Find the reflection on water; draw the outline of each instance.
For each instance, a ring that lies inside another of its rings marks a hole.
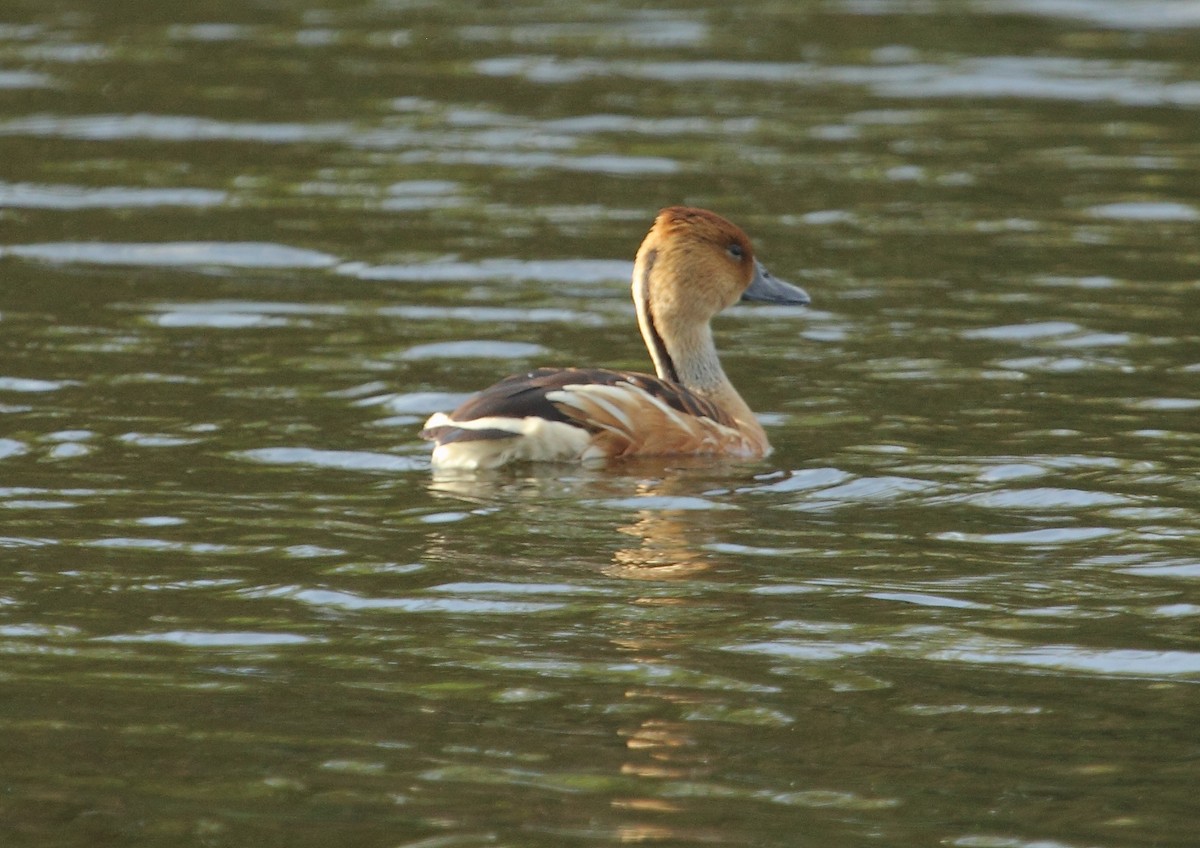
[[[151,9],[125,2],[37,4],[17,0],[0,36],[0,646],[6,659],[1,844],[586,845],[1192,846],[1194,839],[1197,576],[1197,251],[1197,4],[1172,0],[1004,0],[947,4],[875,0],[649,9],[616,0],[565,7],[385,3]],[[436,475],[416,434],[424,418],[507,373],[542,364],[648,368],[627,291],[633,251],[660,205],[706,205],[746,225],[769,264],[814,293],[813,310],[730,309],[713,328],[727,369],[766,424],[777,453],[757,464],[676,461]]]

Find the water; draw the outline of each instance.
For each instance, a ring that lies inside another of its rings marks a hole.
[[[0,666],[0,834],[4,845],[554,846],[610,844],[1059,848],[1196,845],[1200,589],[1198,290],[1200,9],[1194,2],[813,2],[484,6],[472,3],[17,3],[0,26]],[[749,230],[769,268],[812,292],[813,308],[737,307],[715,326],[727,371],[766,422],[777,452],[760,464],[652,460],[610,469],[536,467],[479,476],[433,474],[416,432],[425,417],[511,371],[543,363],[648,368],[627,294],[632,254],[658,207],[682,201],[715,209]]]

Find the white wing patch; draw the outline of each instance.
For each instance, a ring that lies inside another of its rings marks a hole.
[[[433,450],[432,463],[435,468],[469,470],[496,468],[514,461],[576,461],[581,459],[590,442],[589,433],[580,427],[562,422],[555,422],[532,416],[520,418],[506,417],[486,417],[463,421],[454,420],[444,413],[435,413],[425,424],[426,429],[445,426],[466,430],[504,430],[514,434],[514,438],[490,438],[449,442],[437,445]]]

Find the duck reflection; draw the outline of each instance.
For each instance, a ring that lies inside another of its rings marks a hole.
[[[637,545],[620,548],[613,553],[613,564],[603,569],[606,574],[636,580],[660,580],[677,579],[695,575],[712,567],[709,555],[697,549],[697,537],[704,533],[694,512],[681,510],[650,511],[641,510],[633,522],[616,528],[617,532],[637,539]],[[676,603],[679,598],[653,598],[646,601]]]
[[[680,841],[696,844],[721,840],[729,831],[698,824],[694,788],[719,778],[723,757],[704,739],[703,725],[687,717],[725,703],[729,694],[710,670],[682,666],[678,654],[693,643],[697,625],[707,630],[713,622],[702,612],[712,604],[705,590],[723,561],[713,546],[753,522],[750,512],[732,507],[731,493],[749,484],[756,470],[744,465],[715,466],[708,461],[673,463],[671,467],[625,463],[614,469],[538,468],[525,475],[435,472],[428,488],[435,495],[502,511],[518,524],[532,511],[530,524],[546,526],[549,511],[556,512],[566,540],[545,547],[538,541],[531,545],[550,560],[573,548],[570,539],[591,547],[579,562],[597,564],[601,575],[628,583],[621,603],[597,606],[600,618],[587,630],[606,638],[610,648],[601,673],[623,681],[610,708],[627,716],[614,729],[623,753],[612,777],[620,789],[606,801],[614,813],[612,836],[621,843]],[[567,579],[594,584],[594,572]],[[430,527],[432,537],[446,531]],[[613,663],[612,650],[622,658]]]
[[[665,470],[660,462],[624,462],[613,471],[600,466],[591,468],[533,465],[521,476],[504,471],[433,471],[428,487],[432,494],[474,504],[483,509],[515,509],[517,522],[521,512],[537,510],[539,523],[544,523],[546,510],[563,511],[564,534],[581,525],[597,530],[605,515],[632,508],[632,517],[610,529],[637,542],[615,548],[603,573],[620,578],[652,581],[687,578],[713,567],[713,554],[704,546],[720,538],[741,513],[728,505],[721,496],[748,482],[746,465],[714,465],[712,458],[680,458]],[[667,599],[656,597],[647,601],[661,602]]]

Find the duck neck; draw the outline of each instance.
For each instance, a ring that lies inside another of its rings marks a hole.
[[[639,256],[635,270],[633,292],[641,332],[659,378],[675,383],[712,402],[736,420],[744,433],[765,443],[765,434],[752,411],[729,380],[721,366],[709,324],[679,321],[657,313],[651,295],[650,278],[657,252],[651,250]]]
[[[675,381],[690,391],[711,401],[738,421],[744,431],[762,431],[757,418],[729,380],[720,363],[710,327],[706,324],[681,330],[676,329],[667,338],[665,347],[675,367]],[[667,379],[660,371],[659,376]]]
[[[653,361],[657,375],[662,379],[677,383],[681,382],[676,363],[667,347],[660,324],[661,316],[655,314],[651,304],[651,277],[658,255],[657,249],[642,249],[636,259],[633,281],[633,295],[640,329],[645,343]]]

